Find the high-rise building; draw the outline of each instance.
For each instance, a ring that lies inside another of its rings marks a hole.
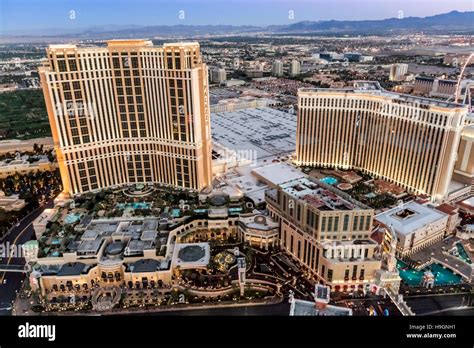
[[[225,81],[226,79],[226,73],[225,69],[221,68],[214,68],[212,69],[211,70],[211,81],[214,83],[219,83],[219,84]]]
[[[408,64],[398,63],[390,65],[390,71],[389,80],[392,81],[403,81],[408,71]]]
[[[298,95],[297,147],[296,151],[298,164],[303,165],[341,168],[346,169],[353,168],[396,184],[415,194],[429,194],[435,200],[439,201],[446,198],[451,180],[467,108],[460,104],[451,103],[399,94],[385,91],[376,84],[358,82],[353,89],[316,89],[308,88],[300,89]]]
[[[446,99],[454,97],[458,83],[458,81],[424,76],[417,76],[414,81],[413,94],[434,97],[446,98]],[[459,83],[460,91],[465,91],[474,81],[470,79],[462,79]]]
[[[474,193],[474,125],[466,125],[463,129],[461,135],[461,140],[459,146],[456,163],[454,169],[453,177],[456,181],[471,187],[471,192]]]
[[[47,50],[48,64],[39,70],[64,190],[67,194],[75,194],[103,188],[136,183],[154,183],[197,190],[204,188],[211,183],[211,144],[207,66],[202,62],[198,43],[175,43],[155,48],[150,40],[113,40],[107,42],[107,47],[77,47],[73,45],[51,45]]]
[[[289,73],[290,76],[296,76],[300,74],[300,66],[301,66],[299,61],[295,59],[296,60],[292,60],[290,64]]]
[[[283,64],[280,60],[276,60],[273,62],[272,69],[272,76],[276,76],[276,77],[284,75],[283,74]]]

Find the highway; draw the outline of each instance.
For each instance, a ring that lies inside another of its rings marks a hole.
[[[54,207],[53,199],[51,199],[31,213],[20,222],[19,226],[13,227],[10,233],[2,240],[2,244],[17,245],[23,244],[30,240],[35,239],[34,229],[33,228],[32,223],[45,209]],[[0,272],[0,315],[10,315],[10,307],[16,296],[16,292],[20,289],[22,283],[25,277],[25,273],[7,272]],[[23,258],[11,257],[5,257],[0,260],[0,265],[24,265],[25,261]]]

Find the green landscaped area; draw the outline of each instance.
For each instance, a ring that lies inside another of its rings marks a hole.
[[[0,93],[0,140],[5,139],[30,139],[51,136],[51,132],[42,91],[40,89],[36,90],[19,90],[11,92]]]

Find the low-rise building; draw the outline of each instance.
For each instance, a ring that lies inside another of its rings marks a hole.
[[[30,163],[28,160],[21,159],[17,159],[9,161],[5,160],[0,162],[0,178],[5,178],[9,176],[17,173],[22,175],[27,174],[31,172],[41,171],[41,172],[54,170],[54,164],[52,163],[46,157]]]
[[[279,224],[268,216],[261,215],[250,214],[248,215],[239,215],[239,233],[242,241],[251,245],[266,249],[270,246],[274,247],[278,244]]]
[[[7,212],[14,211],[18,211],[25,207],[27,205],[26,204],[25,200],[19,198],[19,195],[17,195],[5,196],[4,192],[0,190],[0,209],[2,209],[6,211]]]
[[[39,256],[34,267],[34,275],[30,280],[32,287],[40,290],[43,297],[49,300],[57,299],[59,295],[84,297],[91,300],[93,304],[97,302],[95,297],[98,292],[113,289],[131,290],[154,289],[169,293],[173,275],[183,269],[206,269],[210,259],[210,246],[201,240],[215,240],[232,236],[237,240],[238,216],[222,208],[223,217],[185,219],[181,221],[174,219],[165,223],[160,218],[148,217],[108,218],[89,220],[85,228],[79,223],[75,229],[78,236],[58,252],[49,247],[40,246]],[[40,222],[49,221],[52,210]]]
[[[448,230],[449,215],[439,210],[414,202],[410,202],[391,209],[376,216],[375,219],[385,225],[393,228],[397,236],[396,255],[403,258],[411,255],[443,239],[447,234],[453,232]]]
[[[46,230],[48,224],[54,217],[58,212],[58,208],[48,208],[43,211],[41,215],[36,218],[33,222],[33,226],[35,233],[36,239],[39,239]]]

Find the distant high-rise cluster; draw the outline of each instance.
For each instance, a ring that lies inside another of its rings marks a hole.
[[[211,70],[211,82],[220,84],[226,80],[226,70],[222,68],[214,68],[212,69]]]
[[[390,67],[390,71],[389,80],[392,81],[403,81],[408,71],[408,64],[398,63],[396,64],[392,64]]]
[[[289,75],[292,76],[296,76],[300,74],[301,65],[299,61],[297,60],[292,60],[291,64],[290,62]]]
[[[211,144],[207,66],[202,62],[199,43],[186,43],[166,44],[162,47],[154,47],[151,41],[137,40],[109,40],[106,47],[77,47],[73,45],[52,45],[47,49],[48,65],[39,70],[64,189],[66,193],[75,194],[118,185],[137,183],[154,183],[199,190],[211,183]]]
[[[438,201],[446,198],[451,180],[467,111],[466,107],[459,104],[450,103],[387,92],[369,85],[361,84],[352,89],[300,89],[298,96],[299,114],[297,128],[297,163],[301,165],[357,169],[374,176],[385,179],[402,187],[415,194],[428,194]]]
[[[279,60],[277,60],[273,62],[272,69],[272,76],[279,77],[279,76],[283,76],[283,63]]]

